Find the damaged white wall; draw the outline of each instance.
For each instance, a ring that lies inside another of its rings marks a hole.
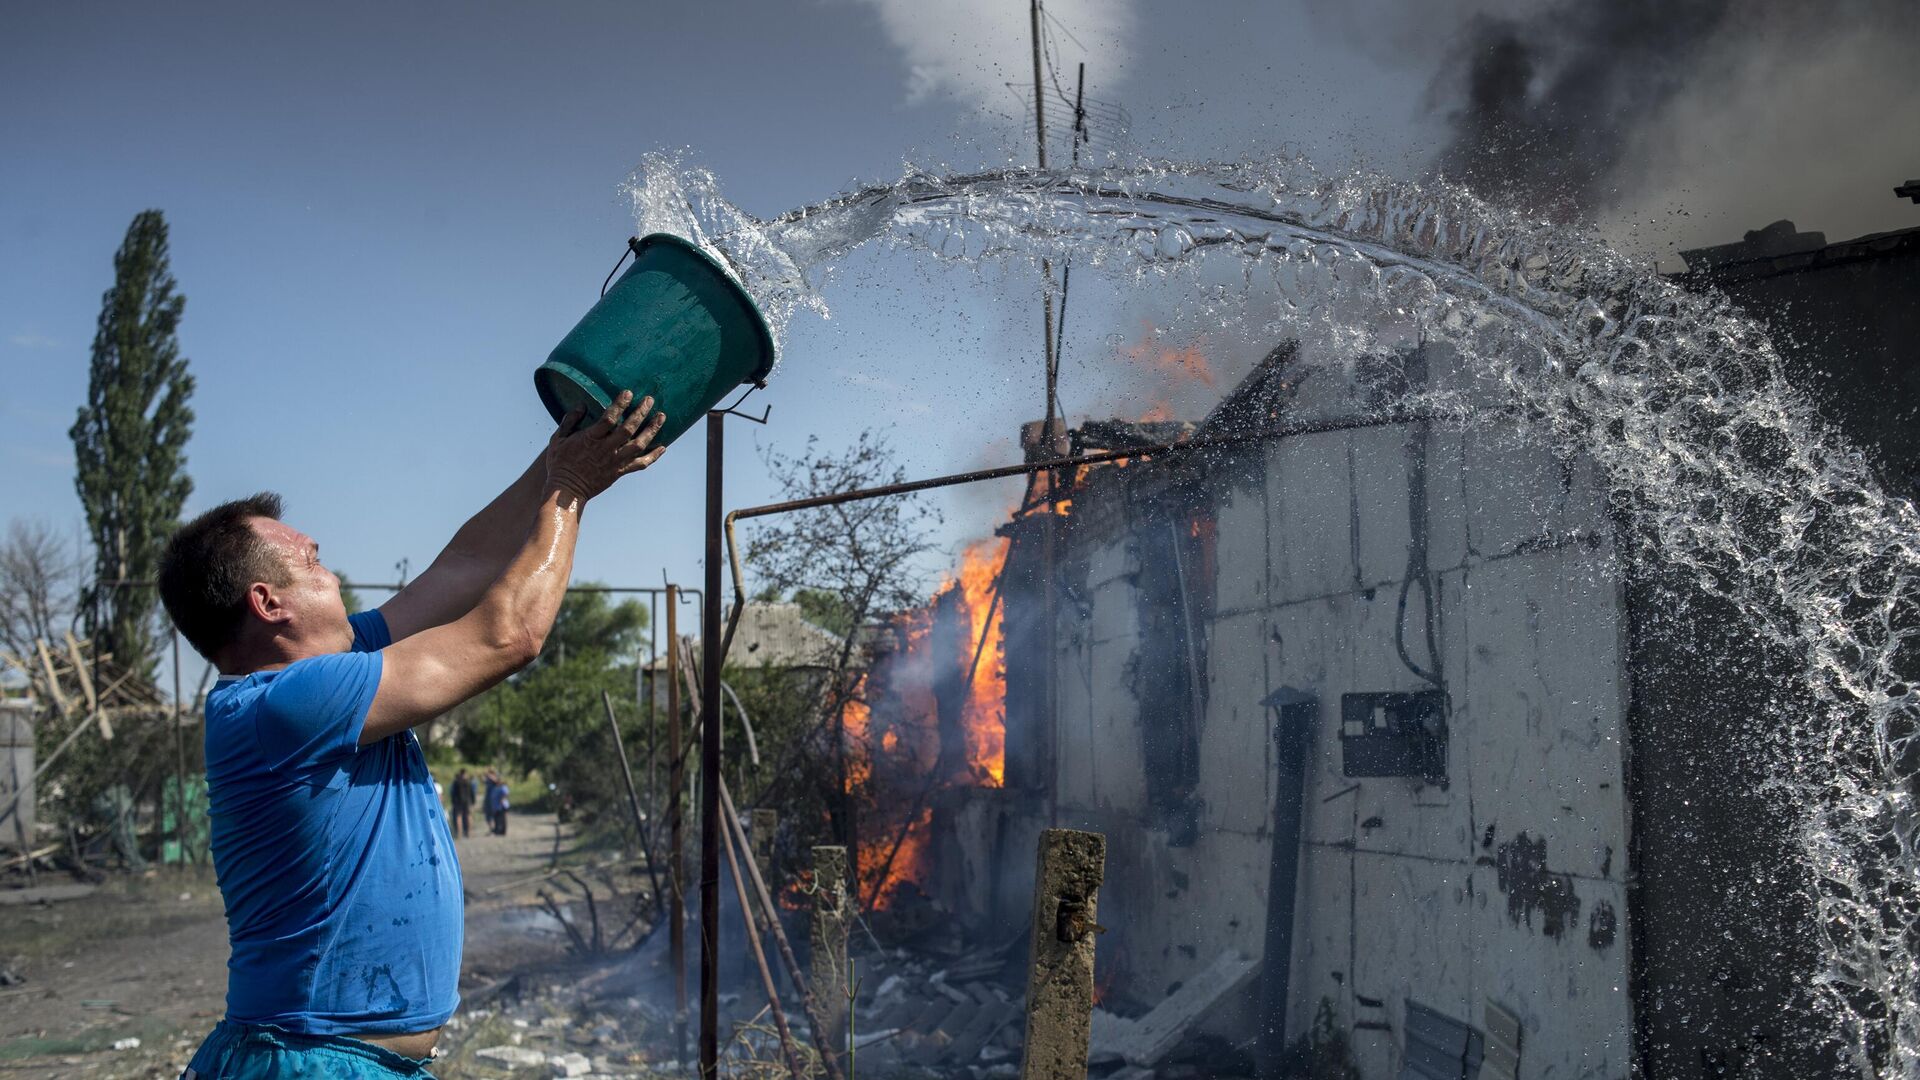
[[[1632,1025],[1627,983],[1624,601],[1604,496],[1587,461],[1563,462],[1506,426],[1434,426],[1427,451],[1429,568],[1438,584],[1436,638],[1451,705],[1446,787],[1409,778],[1351,779],[1343,775],[1339,726],[1342,693],[1426,689],[1395,651],[1396,607],[1409,559],[1409,423],[1282,438],[1245,454],[1242,470],[1211,469],[1206,484],[1217,522],[1215,610],[1206,618],[1207,705],[1199,733],[1199,834],[1180,848],[1148,807],[1140,709],[1127,670],[1139,643],[1138,545],[1113,487],[1080,494],[1063,556],[1085,606],[1063,603],[1058,634],[1057,822],[1106,832],[1110,862],[1100,912],[1111,932],[1102,952],[1129,980],[1124,992],[1151,1003],[1228,949],[1263,955],[1275,799],[1297,795],[1277,790],[1272,712],[1260,703],[1283,685],[1318,695],[1320,716],[1308,760],[1292,957],[1290,1037],[1305,1031],[1324,1000],[1368,1079],[1398,1074],[1408,998],[1481,1029],[1490,1003],[1521,1020],[1520,1077],[1627,1076]],[[1288,421],[1344,415],[1353,409],[1343,391],[1294,405]],[[1418,588],[1406,614],[1406,646],[1418,663],[1427,662]],[[1231,1019],[1246,1037],[1253,1015]]]

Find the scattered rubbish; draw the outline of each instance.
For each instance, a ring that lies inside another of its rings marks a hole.
[[[547,1063],[547,1055],[537,1050],[520,1046],[502,1045],[479,1050],[474,1055],[478,1060],[509,1069],[541,1067]]]
[[[112,1043],[112,1049],[116,1051],[122,1051],[136,1049],[141,1046],[141,1039],[137,1037],[127,1037],[116,1040]]]
[[[592,1071],[592,1062],[585,1056],[575,1051],[555,1056],[548,1061],[556,1078],[569,1078],[585,1076]]]
[[[1206,969],[1185,981],[1180,988],[1139,1019],[1126,1019],[1097,1009],[1093,1015],[1091,1044],[1095,1050],[1115,1052],[1133,1065],[1154,1066],[1163,1060],[1228,995],[1246,985],[1261,965],[1258,961],[1229,950]]]

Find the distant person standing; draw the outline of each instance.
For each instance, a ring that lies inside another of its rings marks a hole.
[[[466,769],[460,768],[453,779],[449,796],[452,830],[459,836],[464,838],[470,836],[471,809],[476,800],[473,780]]]
[[[506,831],[505,817],[508,806],[507,784],[491,769],[485,775],[485,791],[483,808],[489,832],[495,835],[505,835]]]

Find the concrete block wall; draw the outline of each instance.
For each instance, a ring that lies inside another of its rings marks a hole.
[[[1248,469],[1222,470],[1207,484],[1217,528],[1215,605],[1206,622],[1207,710],[1200,726],[1200,836],[1178,848],[1147,812],[1140,717],[1127,667],[1139,640],[1133,553],[1124,526],[1070,531],[1062,552],[1082,604],[1060,608],[1056,813],[1058,824],[1107,832],[1109,868],[1102,904],[1106,959],[1126,972],[1126,993],[1150,1002],[1230,948],[1263,954],[1275,798],[1305,798],[1288,1030],[1304,1031],[1323,1000],[1329,1002],[1366,1078],[1397,1074],[1408,997],[1478,1027],[1490,1000],[1522,1018],[1522,1076],[1626,1076],[1630,1051],[1627,944],[1623,603],[1603,491],[1590,464],[1561,460],[1515,431],[1493,426],[1433,430],[1426,438],[1429,567],[1437,579],[1435,631],[1451,706],[1446,786],[1405,778],[1349,779],[1342,774],[1338,725],[1342,693],[1425,689],[1394,646],[1398,602],[1408,563],[1410,424],[1301,436],[1268,444]],[[1259,702],[1282,685],[1317,694],[1321,707],[1303,794],[1277,791],[1271,712]],[[1403,644],[1418,663],[1428,665],[1420,589],[1409,594]],[[1115,497],[1093,490],[1075,503]]]

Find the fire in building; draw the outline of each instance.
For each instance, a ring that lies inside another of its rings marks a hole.
[[[1064,435],[1072,454],[1189,440],[1206,448],[1083,468],[1027,501],[928,608],[903,621],[876,653],[869,719],[889,749],[913,739],[911,799],[862,824],[861,878],[871,903],[920,892],[989,941],[1020,933],[1032,897],[1032,853],[1040,829],[1062,825],[1106,834],[1094,1054],[1139,1014],[1177,992],[1201,995],[1204,1028],[1271,1064],[1316,1038],[1337,1042],[1362,1077],[1825,1075],[1838,1067],[1834,1041],[1806,1005],[1817,930],[1803,899],[1785,884],[1793,827],[1758,787],[1742,706],[1773,685],[1733,619],[1670,572],[1630,559],[1596,463],[1555,453],[1514,421],[1445,422],[1382,410],[1404,387],[1451,381],[1456,360],[1443,349],[1414,349],[1335,377],[1332,367],[1297,364],[1290,343],[1274,351],[1199,424],[1092,422]],[[1914,290],[1920,229],[1833,244],[1779,225],[1738,245],[1689,253],[1683,284],[1721,289],[1773,326],[1790,369],[1821,384],[1820,407],[1897,483],[1913,475]],[[1061,450],[1028,424],[1030,461]]]

